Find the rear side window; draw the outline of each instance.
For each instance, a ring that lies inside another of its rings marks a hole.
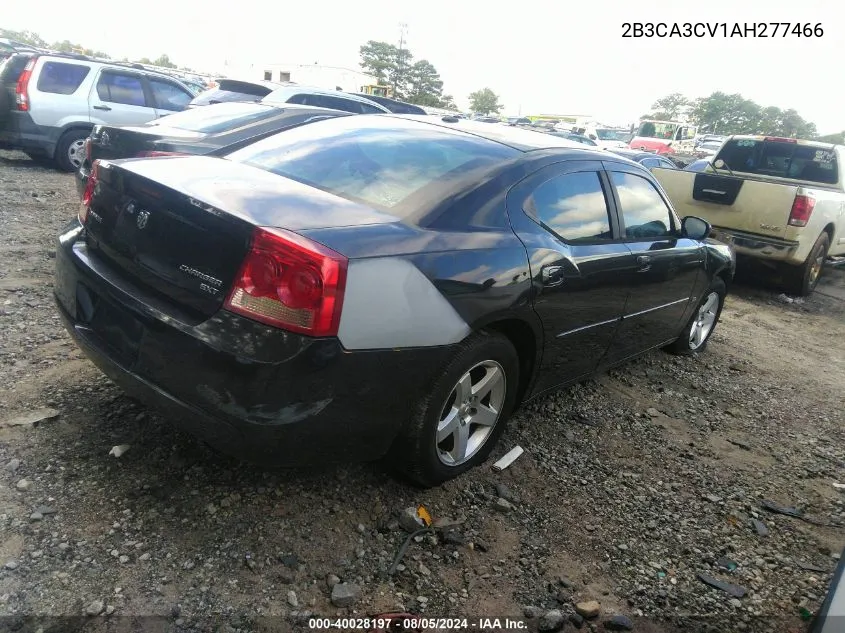
[[[733,171],[826,184],[835,184],[839,181],[837,156],[834,150],[799,144],[794,142],[774,141],[751,139],[733,139],[726,143],[717,156]]]
[[[286,102],[324,108],[339,110],[358,114],[368,112],[382,112],[377,109],[357,101],[328,95],[303,93],[291,97]]]
[[[193,97],[187,92],[173,83],[154,79],[149,80],[157,108],[170,111],[179,111],[184,109]]]
[[[207,105],[216,103],[231,102],[257,102],[270,93],[271,89],[265,86],[240,81],[222,80],[217,87],[201,93],[190,102],[194,105]]]
[[[549,230],[566,242],[592,242],[610,240],[612,235],[606,198],[597,172],[579,172],[561,175],[544,182],[531,195],[524,204],[525,211]]]
[[[517,150],[469,135],[459,134],[422,123],[409,124],[379,117],[366,118],[367,124],[361,125],[362,117],[345,116],[316,122],[286,131],[230,154],[229,158],[303,183],[348,199],[364,203],[402,217],[416,211],[412,202],[403,205],[411,196],[430,186],[440,188],[472,174],[474,180],[492,167],[519,154]]]
[[[110,72],[102,72],[97,84],[97,92],[100,99],[105,102],[136,106],[147,106],[141,77],[134,75]]]
[[[83,65],[49,61],[44,63],[38,78],[37,90],[41,92],[66,95],[73,94],[79,87],[90,71],[89,67]]]

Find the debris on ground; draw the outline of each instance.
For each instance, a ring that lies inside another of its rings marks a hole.
[[[0,428],[8,427],[35,426],[44,421],[53,419],[59,416],[60,412],[55,409],[49,408],[42,408],[30,412],[19,414],[9,418],[0,421]]]
[[[604,625],[606,630],[611,631],[631,631],[634,629],[634,625],[631,619],[623,615],[615,615],[606,621]]]
[[[741,598],[745,596],[747,592],[743,587],[722,581],[703,573],[699,573],[697,576],[699,580],[736,598]]]
[[[599,602],[592,600],[575,603],[575,612],[586,619],[592,619],[599,616],[601,608]]]
[[[361,590],[359,586],[354,584],[341,582],[334,585],[331,591],[331,601],[333,605],[339,608],[345,608],[353,605],[361,598]]]
[[[129,444],[124,444],[120,445],[116,445],[110,450],[109,455],[118,458],[127,452],[131,447]]]
[[[755,530],[758,535],[764,537],[769,535],[769,531],[766,525],[761,521],[757,519],[752,519],[751,522]]]
[[[499,472],[507,468],[518,458],[523,454],[524,450],[521,446],[517,445],[507,453],[494,463],[492,467],[494,471]]]

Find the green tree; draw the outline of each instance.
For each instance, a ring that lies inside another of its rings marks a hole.
[[[41,48],[46,48],[48,45],[46,41],[41,38],[38,34],[27,30],[17,31],[0,28],[0,37],[6,38],[12,40],[25,44]]]
[[[426,60],[420,60],[413,64],[408,71],[408,85],[406,95],[406,101],[423,106],[440,107],[442,103],[442,93],[443,83],[435,67]]]
[[[177,66],[172,62],[167,54],[163,54],[156,59],[156,60],[152,62],[152,65],[169,68],[176,68]]]
[[[654,102],[652,105],[653,112],[643,117],[644,118],[662,120],[676,120],[683,116],[690,108],[690,102],[685,96],[680,93],[672,93]]]
[[[367,73],[374,76],[378,81],[378,83],[383,85],[387,84],[389,77],[397,70],[399,54],[397,46],[388,43],[370,40],[359,48],[359,54],[361,58],[360,66]]]
[[[689,113],[689,119],[704,131],[723,134],[760,134],[813,139],[817,133],[815,125],[805,120],[793,109],[783,110],[773,106],[763,107],[739,94],[728,94],[718,91],[706,97],[695,99]]]
[[[498,114],[504,106],[500,104],[498,96],[489,88],[486,87],[469,94],[470,108],[473,112],[485,115],[492,113]]]
[[[845,131],[837,133],[818,137],[816,140],[823,142],[835,144],[845,144]]]
[[[68,40],[65,40],[60,42],[56,42],[48,47],[52,49],[64,53],[72,53],[85,55],[90,57],[94,57],[104,59],[111,59],[109,55],[101,51],[84,47],[80,44],[74,43]]]

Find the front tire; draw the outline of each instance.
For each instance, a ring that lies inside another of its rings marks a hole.
[[[789,266],[785,272],[785,289],[788,293],[800,296],[807,296],[814,291],[821,276],[824,264],[830,245],[830,239],[827,232],[822,232],[804,263],[798,266]]]
[[[726,285],[722,279],[715,278],[699,303],[678,339],[665,349],[671,353],[679,355],[688,355],[704,351],[720,317],[727,291]]]
[[[434,381],[429,392],[417,403],[411,422],[394,443],[389,457],[395,467],[414,482],[425,487],[436,486],[465,472],[485,461],[504,431],[507,419],[514,408],[519,378],[519,362],[517,352],[507,338],[499,334],[482,332],[473,335],[459,345],[459,350]]]

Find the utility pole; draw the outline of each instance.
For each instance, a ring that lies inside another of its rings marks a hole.
[[[397,95],[398,77],[404,77],[404,54],[405,38],[408,27],[407,23],[399,23],[400,32],[400,36],[398,52],[398,66],[397,73],[394,74],[393,86],[393,93],[394,97]]]

